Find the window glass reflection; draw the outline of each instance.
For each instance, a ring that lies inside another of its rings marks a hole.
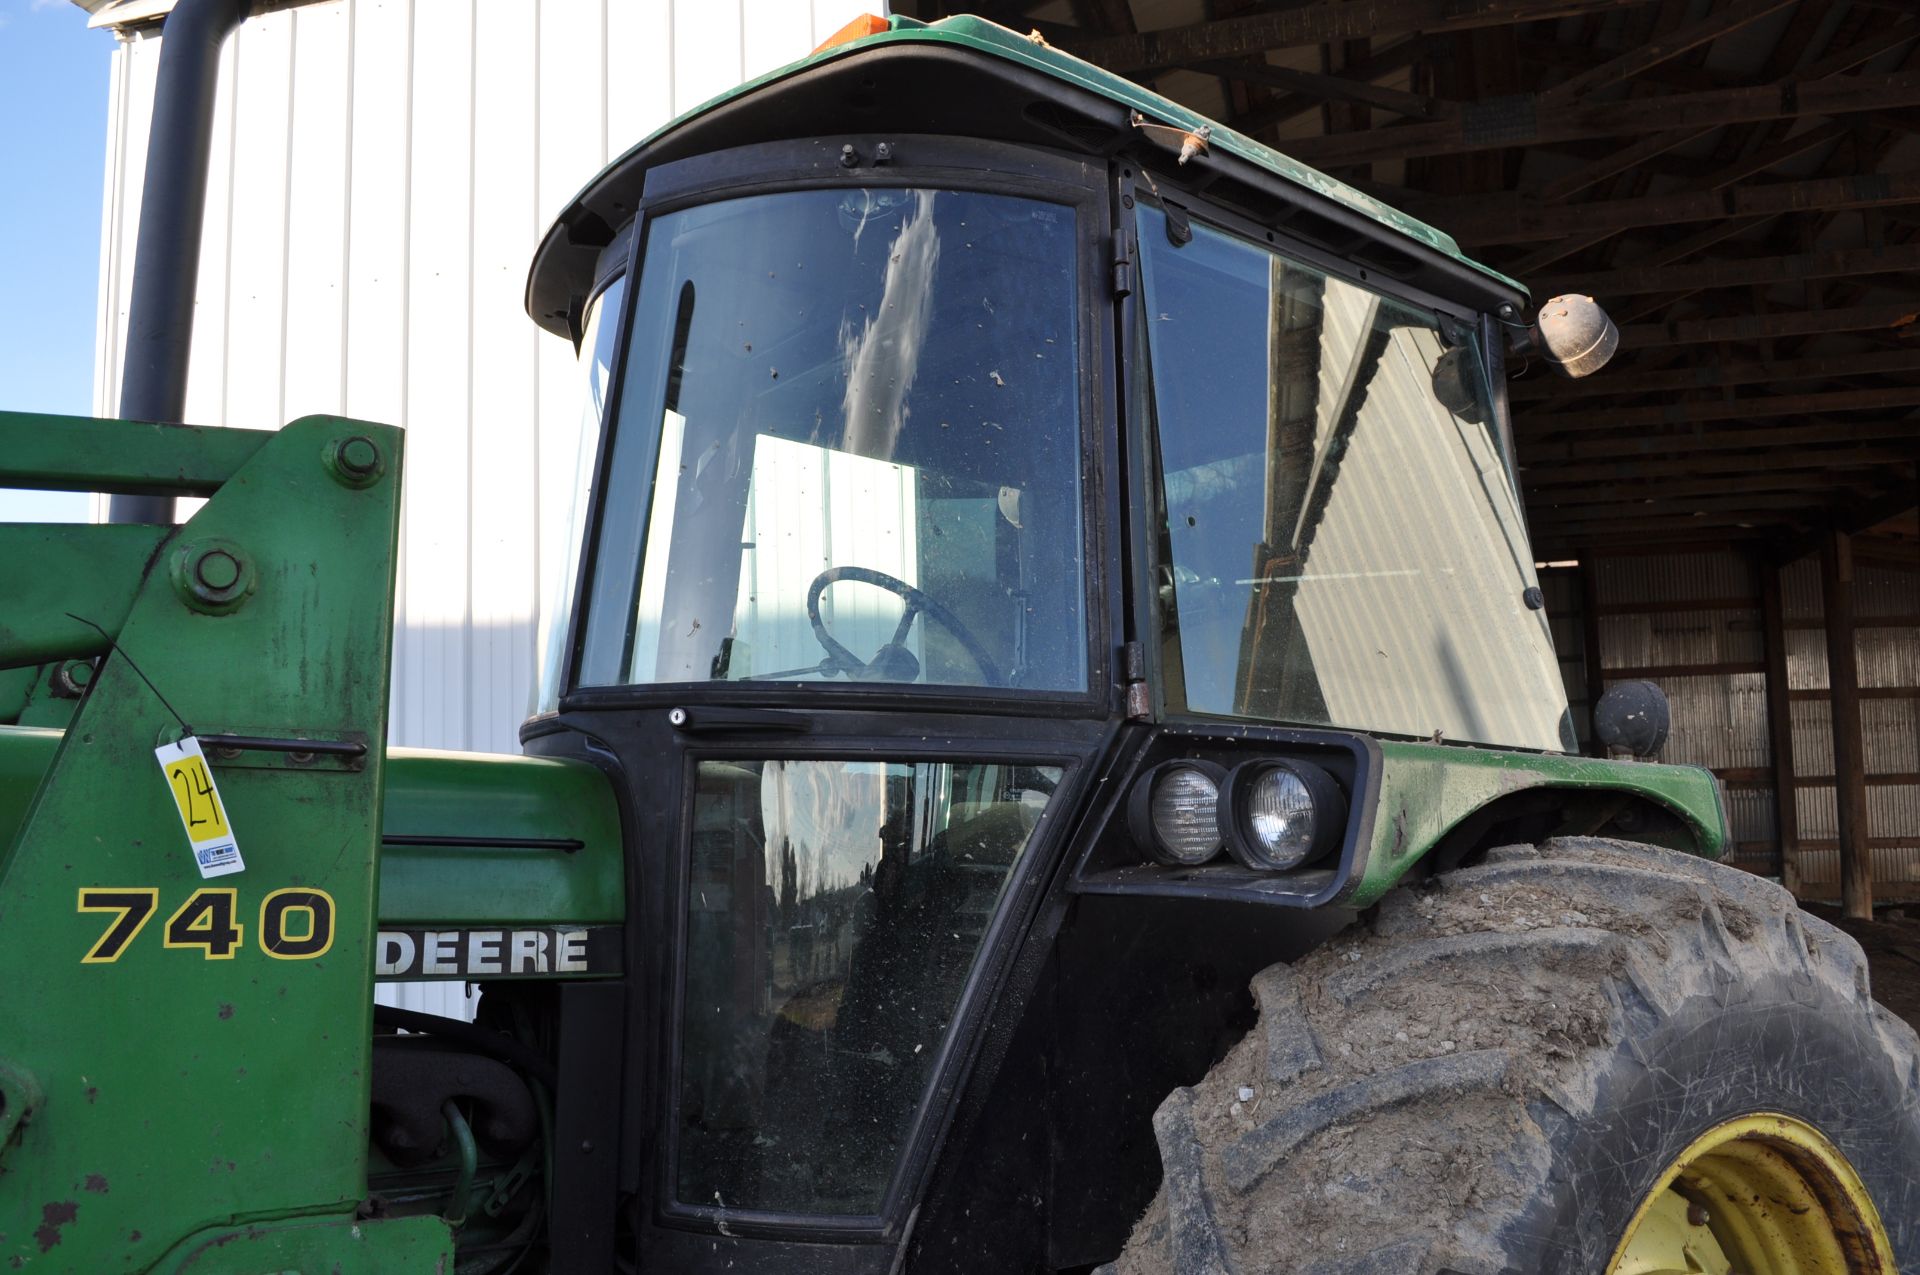
[[[1147,300],[1143,316],[1150,356],[1161,485],[1159,519],[1163,651],[1174,678],[1166,693],[1173,709],[1554,750],[1576,747],[1545,615],[1526,607],[1523,594],[1536,581],[1519,502],[1498,442],[1487,377],[1472,327],[1323,274],[1266,248],[1198,224],[1185,246],[1170,245],[1160,211],[1143,205],[1140,214]]]
[[[854,188],[750,196],[673,212],[649,221],[583,661],[584,685],[784,680],[1079,690],[1085,686],[1074,210],[1053,203],[976,192]]]
[[[680,1070],[677,1193],[689,1205],[850,1215],[877,1212],[924,1085],[998,901],[1061,774],[1060,769],[989,762],[807,761],[705,761],[698,767]]]

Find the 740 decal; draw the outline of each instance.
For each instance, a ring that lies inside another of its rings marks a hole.
[[[271,891],[260,901],[254,933],[258,947],[274,959],[300,960],[316,958],[330,949],[335,925],[335,903],[327,892],[302,886]],[[195,891],[169,915],[161,931],[164,948],[198,950],[205,960],[231,959],[246,943],[249,925],[240,919],[239,891],[232,888],[203,888]],[[112,916],[105,930],[80,960],[88,965],[117,962],[160,908],[159,889],[143,887],[83,887],[78,890],[77,912]]]

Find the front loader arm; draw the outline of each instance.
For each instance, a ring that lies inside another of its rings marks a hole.
[[[0,1257],[26,1269],[87,1271],[320,1269],[431,1269],[451,1252],[446,1226],[433,1218],[356,1222],[366,1179],[371,954],[388,695],[401,447],[397,429],[312,416],[272,434],[0,414],[0,486],[203,495],[209,503],[179,528],[88,526],[0,530],[0,669],[97,656],[100,661],[10,844],[0,844]],[[205,880],[190,848],[185,821],[206,819],[205,795],[164,772],[154,752],[190,729],[202,741],[244,870]]]

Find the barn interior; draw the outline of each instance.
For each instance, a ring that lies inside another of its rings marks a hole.
[[[1784,880],[1804,901],[1842,903],[1850,915],[1920,898],[1920,93],[1920,12],[1907,0],[1051,0],[1041,4],[906,0],[895,11],[925,19],[974,11],[1121,73],[1444,229],[1469,253],[1527,284],[1537,301],[1570,292],[1596,297],[1621,327],[1620,354],[1592,379],[1564,380],[1537,366],[1515,368],[1510,386],[1519,470],[1562,668],[1584,747],[1593,748],[1590,707],[1612,682],[1655,680],[1671,701],[1674,728],[1661,760],[1707,765],[1724,781],[1741,867]]]

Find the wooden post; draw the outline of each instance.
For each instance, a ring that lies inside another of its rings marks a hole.
[[[1589,550],[1580,553],[1580,575],[1582,590],[1582,642],[1589,721],[1589,754],[1599,757],[1607,757],[1607,750],[1594,729],[1594,712],[1605,688],[1602,662],[1598,564],[1596,558]]]
[[[1843,915],[1859,919],[1872,918],[1873,890],[1853,612],[1853,569],[1851,535],[1835,527],[1824,538],[1821,554],[1825,629],[1827,645]]]
[[[1777,844],[1777,870],[1783,885],[1792,891],[1798,887],[1798,831],[1790,688],[1784,632],[1780,566],[1761,559],[1754,566],[1760,577],[1766,671],[1765,682],[1775,800]]]

